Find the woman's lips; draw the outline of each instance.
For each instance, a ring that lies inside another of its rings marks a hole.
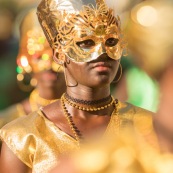
[[[106,71],[111,68],[111,64],[107,62],[98,62],[94,64],[93,67],[94,68],[98,70],[99,71]]]
[[[96,67],[100,67],[98,66],[105,67],[111,67],[110,63],[106,62],[98,62],[93,66]]]

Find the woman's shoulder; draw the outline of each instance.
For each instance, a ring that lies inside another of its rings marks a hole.
[[[40,170],[45,170],[44,166],[46,165],[46,169],[56,162],[58,156],[60,152],[63,152],[67,149],[76,148],[76,141],[56,127],[54,123],[45,117],[45,116],[41,109],[37,111],[30,114],[17,119],[5,125],[0,131],[0,135],[1,139],[5,142],[12,152],[23,162],[30,167],[33,167],[34,163],[34,169]],[[44,161],[45,157],[49,161],[47,162]],[[42,171],[40,172],[46,172]]]
[[[121,126],[124,127],[131,125],[130,126],[132,127],[144,136],[149,136],[153,139],[156,138],[152,136],[155,136],[154,128],[153,123],[153,119],[154,113],[150,111],[136,106],[132,104],[126,102],[124,103],[121,102],[119,108],[119,113],[121,121]]]
[[[152,117],[154,114],[154,112],[152,112],[143,108],[139,107],[127,102],[119,102],[119,113],[123,115],[127,115],[134,118],[138,116],[139,118],[139,116],[142,117],[142,116],[147,117]]]
[[[38,121],[43,121],[41,117],[42,117],[40,109],[39,111],[36,111],[18,118],[8,123],[0,129],[0,135],[1,139],[2,139],[9,136],[17,134],[21,134],[25,135],[25,133],[34,131],[36,127],[35,125],[37,122]]]
[[[16,119],[7,124],[0,129],[0,139],[7,144],[7,145],[13,152],[17,157],[30,167],[31,167],[31,159],[27,156],[33,156],[34,152],[35,145],[36,141],[35,136],[37,136],[38,130],[36,124],[41,121],[39,120],[41,115],[40,114],[38,110],[37,112],[33,112],[29,114]]]
[[[120,102],[119,105],[119,118],[120,116],[122,126],[129,124],[130,124],[134,127],[140,131],[149,131],[153,130],[153,119],[154,113],[148,110],[141,108],[129,103],[125,102]]]

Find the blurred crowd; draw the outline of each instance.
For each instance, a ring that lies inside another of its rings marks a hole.
[[[0,0],[0,23],[1,21],[0,30],[0,74],[1,72],[0,79],[0,110],[1,110],[7,107],[12,104],[17,102],[28,96],[28,93],[23,91],[19,89],[16,78],[17,72],[16,70],[17,66],[16,61],[16,57],[18,53],[19,45],[19,27],[22,19],[27,10],[38,3],[38,1],[34,0],[19,1],[15,0]]]

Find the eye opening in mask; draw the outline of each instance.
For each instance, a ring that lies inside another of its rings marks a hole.
[[[88,40],[79,41],[81,42],[76,42],[76,44],[81,48],[83,48],[86,49],[84,48],[88,49],[93,48],[91,47],[95,46],[95,42],[91,39],[86,39]]]
[[[64,39],[59,39],[59,43],[64,46],[65,46],[65,41],[62,40]]]
[[[119,39],[111,37],[112,38],[108,38],[105,42],[105,45],[109,47],[112,47],[116,45],[119,41]]]

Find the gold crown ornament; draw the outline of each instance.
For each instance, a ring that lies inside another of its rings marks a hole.
[[[38,18],[45,34],[49,42],[55,53],[59,63],[63,63],[65,56],[76,62],[88,62],[97,59],[101,54],[107,53],[110,58],[117,60],[121,59],[122,51],[126,46],[126,42],[124,41],[123,36],[120,25],[120,18],[114,16],[114,11],[110,8],[109,8],[104,0],[42,0],[37,9]]]
[[[19,53],[17,57],[17,66],[18,64],[17,70],[18,74],[33,73],[35,73],[47,70],[54,70],[55,72],[59,69],[59,65],[54,62],[52,56],[52,50],[49,45],[43,32],[38,21],[35,8],[33,8],[24,18],[21,24],[20,29],[20,38]]]
[[[31,76],[34,73],[38,73],[44,71],[52,70],[56,72],[63,72],[63,67],[54,62],[52,56],[53,56],[52,51],[41,28],[37,18],[36,12],[36,8],[32,8],[23,19],[21,24],[20,27],[20,38],[19,53],[17,57],[17,79],[19,87],[24,91],[31,91],[37,84],[37,80]]]

